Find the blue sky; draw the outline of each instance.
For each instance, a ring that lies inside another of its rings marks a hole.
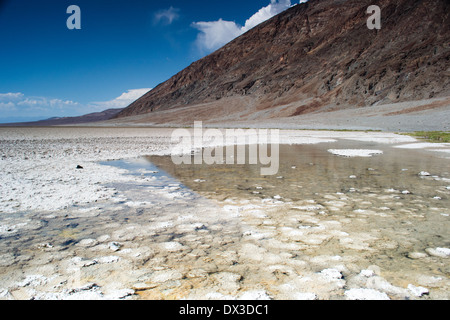
[[[55,116],[73,116],[111,108],[124,107],[158,84],[166,80],[193,62],[210,53],[261,22],[297,3],[299,0],[255,0],[201,1],[197,0],[183,1],[176,0],[162,1],[140,0],[44,0],[35,1],[22,0],[0,0],[0,122],[24,121],[49,118]],[[69,5],[77,5],[81,11],[81,30],[68,30],[66,22],[71,15],[66,12]]]

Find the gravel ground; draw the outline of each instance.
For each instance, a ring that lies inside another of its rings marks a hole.
[[[250,112],[236,106],[230,105],[230,111],[225,115],[220,115],[221,109],[216,110],[214,104],[184,107],[142,115],[102,122],[94,125],[107,126],[134,126],[181,127],[193,125],[193,119],[204,122],[204,126],[238,128],[264,128],[330,130],[379,130],[389,132],[440,131],[450,131],[450,97],[425,100],[413,101],[390,104],[343,109],[338,106],[332,107],[327,111],[320,111],[308,113],[293,117],[280,117],[280,114],[285,114],[284,109],[292,107],[288,105],[282,105],[277,107],[261,110],[256,109]],[[205,111],[206,106],[211,109],[209,112]],[[234,113],[232,108],[237,108]],[[220,114],[212,117],[216,113]]]

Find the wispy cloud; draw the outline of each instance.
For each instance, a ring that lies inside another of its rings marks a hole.
[[[160,10],[154,13],[153,19],[153,23],[156,24],[169,25],[173,23],[175,21],[179,19],[180,15],[180,9],[171,6],[171,7],[167,9]]]
[[[152,89],[144,88],[142,89],[132,89],[125,92],[116,98],[108,101],[92,102],[85,104],[72,101],[53,98],[34,96],[27,96],[21,92],[13,93],[0,93],[0,123],[5,121],[1,119],[21,118],[21,121],[44,119],[56,116],[74,116],[101,111],[108,109],[118,108],[122,108],[126,107]]]
[[[23,99],[23,94],[21,93],[11,93],[1,94],[0,92],[0,110],[3,114],[7,112],[17,111],[16,104],[16,102],[18,102]]]
[[[24,95],[21,93],[8,93],[4,94],[0,93],[0,102],[5,101],[16,101],[22,99]]]
[[[97,102],[93,102],[89,104],[92,109],[98,109],[98,111],[109,109],[118,108],[122,108],[126,107],[138,99],[151,90],[151,88],[144,88],[142,89],[133,89],[126,91],[128,92],[123,93],[118,97],[114,99],[107,101]]]
[[[26,96],[22,93],[18,92],[16,93],[0,93],[0,108],[2,111],[2,116],[4,116],[4,112],[19,112],[28,114],[34,114],[43,111],[49,111],[56,112],[62,110],[66,110],[70,108],[76,108],[81,105],[77,103],[69,100],[63,100],[54,98],[38,97],[33,96],[29,97]]]
[[[232,21],[227,21],[220,19],[216,21],[202,22],[196,22],[192,23],[192,26],[200,31],[196,40],[196,44],[201,53],[203,54],[211,52],[217,49],[263,22],[282,12],[292,6],[291,4],[291,0],[271,0],[270,4],[260,9],[248,19],[246,21],[244,27]],[[305,0],[301,0],[300,3],[306,2]]]

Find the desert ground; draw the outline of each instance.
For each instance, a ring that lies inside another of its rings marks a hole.
[[[11,299],[342,299],[450,299],[448,259],[450,255],[449,223],[450,207],[450,144],[428,143],[390,132],[281,130],[279,142],[290,150],[313,150],[317,157],[302,163],[302,154],[294,155],[291,163],[282,164],[280,175],[257,183],[250,181],[243,189],[214,187],[221,178],[219,168],[208,176],[208,167],[194,176],[168,168],[164,170],[142,157],[168,157],[173,146],[170,128],[69,127],[29,128],[0,128],[0,299]],[[246,184],[242,175],[238,179],[237,185]]]
[[[276,106],[264,107],[250,99],[244,97],[223,99],[223,101],[187,106],[182,106],[153,113],[110,120],[96,123],[100,126],[131,126],[184,127],[193,125],[192,120],[203,121],[205,127],[254,128],[304,129],[321,130],[325,129],[334,130],[377,130],[391,132],[436,131],[450,131],[450,99],[447,95],[439,98],[392,103],[387,103],[357,108],[344,108],[338,105],[329,105],[323,108],[306,110],[301,114],[293,116],[297,109],[309,102],[304,100],[289,102],[279,101]]]

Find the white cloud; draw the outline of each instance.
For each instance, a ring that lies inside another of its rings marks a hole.
[[[271,0],[271,3],[267,6],[262,8],[248,19],[246,21],[244,26],[241,26],[235,22],[222,20],[206,22],[194,22],[192,26],[200,31],[196,41],[198,47],[202,53],[211,52],[221,47],[227,43],[265,21],[282,12],[291,7],[291,0]],[[301,0],[300,3],[305,2],[305,0]]]
[[[89,104],[98,111],[102,111],[107,109],[118,108],[122,108],[126,107],[138,99],[151,90],[150,88],[145,88],[141,89],[133,89],[126,91],[128,92],[123,93],[118,97],[112,100],[100,102],[94,102]]]
[[[240,27],[234,22],[226,21],[219,19],[218,21],[204,22],[196,22],[191,25],[200,31],[200,33],[197,38],[197,44],[200,49],[208,51],[213,51],[219,48],[233,39],[237,37],[243,33]]]
[[[13,101],[17,101],[23,98],[23,94],[21,93],[6,93],[4,94],[0,93],[0,102],[8,101],[7,102]]]
[[[113,108],[124,108],[152,89],[142,88],[144,89],[132,89],[125,92],[116,98],[108,101],[98,102],[94,102],[83,104],[69,100],[64,100],[53,98],[31,96],[29,97],[21,93],[0,93],[0,123],[2,119],[23,117],[25,122],[27,117],[31,120],[44,119],[56,116],[76,116],[105,110]]]
[[[251,29],[261,23],[282,12],[291,7],[291,0],[281,0],[277,1],[275,0],[271,0],[271,4],[267,6],[262,8],[256,13],[246,21],[245,25],[242,27],[242,31],[245,32]]]
[[[2,109],[16,110],[20,110],[28,112],[35,110],[50,110],[65,109],[68,107],[75,107],[80,105],[75,102],[68,100],[64,100],[52,98],[40,97],[26,97],[23,93],[17,92],[19,93],[0,93],[0,103]]]
[[[76,107],[80,105],[75,102],[68,100],[52,99],[44,97],[26,97],[22,96],[22,99],[16,103],[16,107],[23,107],[30,111],[31,110],[59,110],[57,109],[63,110],[69,107]]]
[[[156,24],[170,25],[171,24],[180,17],[179,12],[180,10],[171,6],[169,9],[166,9],[158,11],[154,14],[153,22]]]

